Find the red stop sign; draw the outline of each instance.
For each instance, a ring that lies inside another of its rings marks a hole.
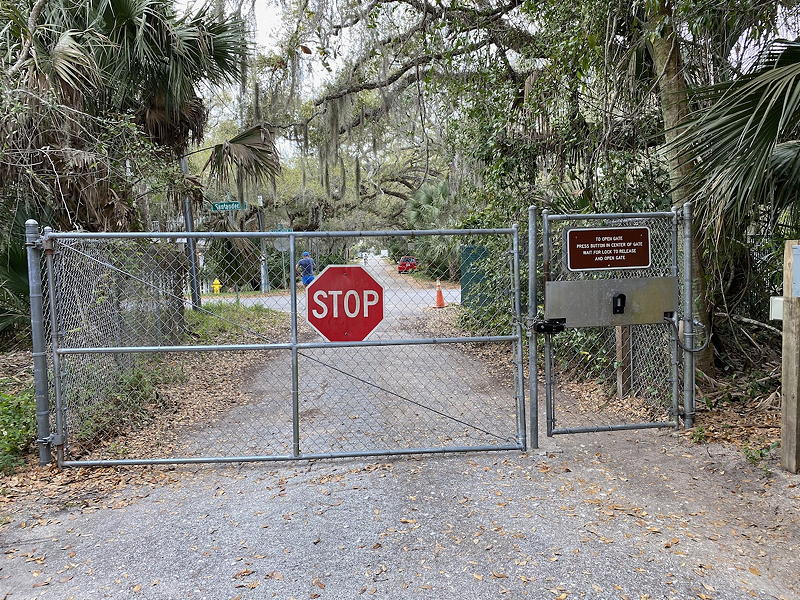
[[[323,270],[307,288],[307,320],[325,339],[332,342],[345,341],[363,341],[384,318],[384,289],[362,266],[330,265]]]

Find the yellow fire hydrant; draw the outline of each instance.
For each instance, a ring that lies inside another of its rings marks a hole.
[[[219,294],[221,290],[222,286],[221,282],[217,279],[215,277],[215,279],[212,283],[212,289],[214,294]]]

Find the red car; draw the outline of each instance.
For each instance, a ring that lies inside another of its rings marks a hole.
[[[418,268],[418,264],[416,258],[412,256],[402,256],[398,263],[397,269],[399,274],[406,273],[410,273],[414,271]]]

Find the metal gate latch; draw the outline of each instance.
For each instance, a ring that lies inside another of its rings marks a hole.
[[[542,334],[553,334],[563,332],[565,327],[563,320],[540,320],[533,323],[534,332]]]

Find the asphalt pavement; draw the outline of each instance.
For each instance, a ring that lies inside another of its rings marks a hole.
[[[309,462],[157,467],[162,477],[154,483],[143,467],[127,467],[130,481],[107,499],[73,503],[19,503],[0,528],[0,598],[83,599],[114,598],[189,599],[520,598],[545,599],[799,599],[797,479],[776,472],[768,475],[744,463],[738,453],[712,445],[697,447],[671,431],[640,431],[544,439],[541,450],[330,460]],[[441,416],[431,422],[419,406],[394,414],[400,400],[365,392],[348,378],[319,370],[307,372],[303,419],[308,447],[333,450],[400,443],[444,443],[478,434]],[[415,361],[429,368],[408,369],[401,380],[388,366],[404,359],[397,348],[382,356],[361,350],[325,354],[324,360],[347,370],[369,362],[377,366],[369,374],[433,401],[446,394],[449,410],[469,412],[478,404],[502,435],[514,434],[512,390],[475,357],[454,346],[425,346]],[[288,413],[276,409],[278,379],[286,374],[281,357],[259,367],[243,386],[256,401],[217,416],[201,437],[195,432],[183,442],[201,453],[203,443],[239,440],[256,448],[272,429],[288,423]],[[410,282],[390,285],[397,303],[412,312],[431,303],[430,290]],[[242,423],[249,410],[264,415],[266,425],[244,430]],[[445,381],[435,365],[454,365]]]

